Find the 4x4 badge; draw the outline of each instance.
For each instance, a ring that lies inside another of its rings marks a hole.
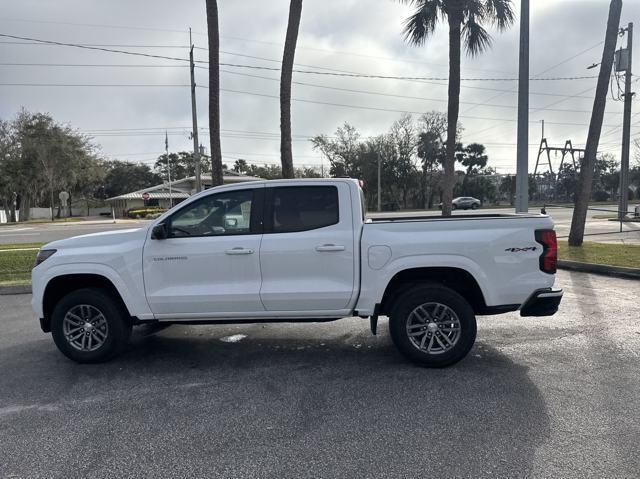
[[[521,252],[536,251],[537,249],[537,247],[533,246],[534,247],[530,247],[518,248],[517,247],[509,248],[505,249],[506,252]]]

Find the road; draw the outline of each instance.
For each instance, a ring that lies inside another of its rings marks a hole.
[[[0,226],[0,245],[4,244],[21,243],[44,243],[79,235],[108,231],[118,229],[136,228],[146,223],[146,221],[120,220],[114,224],[112,220],[101,220],[99,221],[83,221],[63,223],[37,223],[20,225]]]
[[[352,318],[324,324],[208,326],[175,326],[154,334],[135,333],[128,353],[108,365],[76,365],[57,352],[49,335],[42,334],[29,308],[29,295],[0,296],[0,477],[174,477],[297,478],[304,477],[439,478],[637,478],[640,465],[640,306],[637,282],[561,271],[557,281],[567,291],[559,313],[551,318],[520,318],[516,313],[479,319],[478,341],[468,357],[456,366],[442,370],[425,370],[407,363],[392,347],[384,318],[377,338],[370,335],[366,320]]]
[[[83,234],[107,231],[117,229],[136,228],[147,223],[148,221],[120,220],[115,224],[110,220],[103,220],[98,222],[90,221],[83,222],[30,224],[13,226],[0,226],[0,244],[47,242]],[[619,229],[619,223],[592,217],[608,214],[603,212],[589,212],[586,233],[595,235],[586,237],[591,241],[608,242],[620,242],[640,244],[640,223],[625,223],[623,228],[626,233],[620,234],[616,233]],[[568,237],[571,220],[572,210],[567,208],[548,209],[548,213],[553,217],[559,237]],[[412,211],[408,212],[370,213],[370,217],[420,216],[427,215],[439,216],[439,211]],[[461,214],[502,214],[513,213],[513,208],[503,208],[499,209],[485,209],[454,212],[454,215]],[[539,209],[531,209],[531,211],[537,213]]]

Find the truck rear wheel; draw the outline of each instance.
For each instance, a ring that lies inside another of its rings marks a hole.
[[[403,355],[421,366],[435,368],[449,366],[463,359],[472,348],[476,337],[476,319],[473,310],[467,301],[456,292],[435,282],[414,287],[407,291],[395,301],[391,311],[389,324],[392,340]]]
[[[126,348],[131,331],[131,324],[122,306],[110,295],[105,291],[94,287],[74,291],[63,297],[56,305],[52,313],[51,330],[54,341],[59,350],[69,358],[80,363],[97,363],[106,361],[122,353]]]

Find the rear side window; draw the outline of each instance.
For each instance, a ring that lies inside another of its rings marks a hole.
[[[297,232],[316,229],[339,223],[338,192],[336,186],[297,186],[295,187],[285,187],[273,188],[270,195],[270,214],[271,232],[276,233]]]

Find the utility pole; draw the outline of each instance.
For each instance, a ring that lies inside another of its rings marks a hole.
[[[632,52],[633,30],[633,23],[629,23],[626,29],[622,29],[621,33],[626,31],[627,35],[626,63],[625,82],[624,105],[623,134],[621,160],[620,183],[619,218],[622,219],[626,216],[628,209],[629,160],[630,156],[630,134],[631,124],[632,102],[633,93],[631,92],[632,72]],[[623,55],[624,50],[621,50],[617,59],[621,60]]]
[[[168,151],[168,134],[166,130],[165,133],[165,153],[167,160],[168,183],[169,191],[169,208],[172,208],[173,204],[172,195],[171,170],[170,165],[170,159]]]
[[[191,95],[192,119],[192,126],[193,130],[192,134],[193,140],[193,155],[195,163],[195,184],[196,194],[202,190],[201,175],[201,165],[199,148],[197,118],[196,97],[195,69],[193,52],[194,48],[191,37],[191,28],[189,28],[190,46],[190,55],[189,53],[190,67]]]
[[[381,156],[379,152],[378,151],[377,160],[377,211],[380,212],[381,210]]]
[[[530,13],[529,4],[529,0],[521,0],[520,29],[519,70],[518,105],[517,150],[516,200],[515,205],[516,213],[524,213],[528,212],[528,139],[529,117],[529,19]]]

